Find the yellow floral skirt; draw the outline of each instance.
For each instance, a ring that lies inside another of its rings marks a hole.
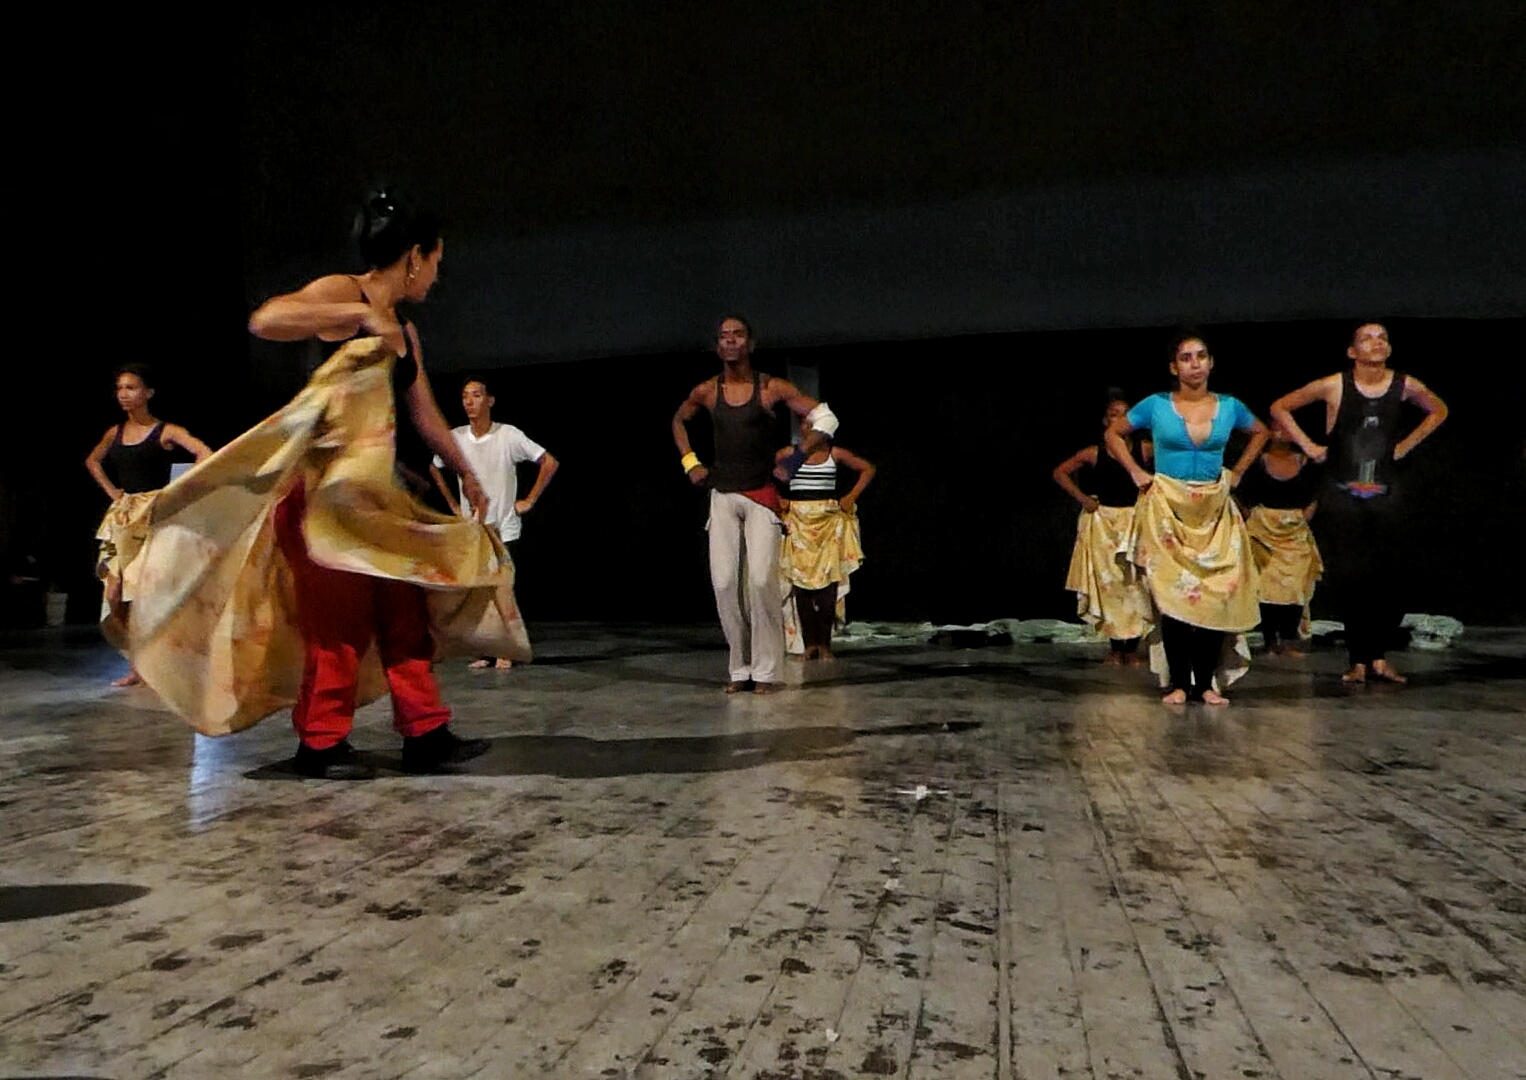
[[[1325,573],[1325,563],[1302,509],[1272,509],[1267,506],[1254,506],[1245,522],[1245,529],[1250,535],[1250,551],[1260,575],[1257,591],[1261,604],[1295,604],[1303,608],[1303,617],[1299,622],[1299,637],[1309,637],[1309,601],[1314,598],[1314,587]]]
[[[1309,635],[1309,606],[1317,584],[1323,573],[1323,562],[1312,532],[1302,509],[1275,509],[1259,506],[1253,508],[1246,521],[1252,554],[1259,573],[1258,596],[1261,603],[1280,605],[1298,605],[1304,608],[1300,635]]]
[[[860,527],[856,506],[844,512],[835,499],[792,501],[784,520],[786,532],[781,540],[780,563],[786,589],[784,622],[786,651],[796,654],[804,653],[804,647],[792,586],[807,590],[820,590],[834,584],[838,587],[834,623],[841,626],[845,621],[845,599],[849,591],[849,577],[863,562]]]
[[[1217,481],[1189,482],[1158,474],[1137,505],[1131,547],[1133,561],[1140,567],[1157,613],[1193,626],[1226,632],[1225,648],[1217,676],[1221,688],[1238,679],[1249,668],[1249,651],[1243,636],[1259,624],[1257,573],[1244,520],[1232,498],[1228,472],[1223,472]],[[1151,635],[1151,665],[1164,687],[1170,679],[1158,630]]]
[[[437,513],[412,499],[394,480],[395,415],[389,375],[395,356],[380,338],[350,341],[323,365],[290,404],[172,482],[151,500],[149,528],[138,562],[129,631],[131,660],[143,679],[194,729],[209,736],[236,732],[295,702],[304,663],[291,570],[277,543],[273,510],[300,480],[306,488],[305,541],[314,562],[335,569],[424,585],[437,655],[495,655],[528,662],[532,652],[513,592],[514,566],[494,531],[474,521]],[[362,659],[357,703],[370,702],[385,693],[385,680],[376,648]]]
[[[148,534],[149,511],[157,491],[125,494],[111,503],[95,535],[99,543],[96,573],[104,585],[100,620],[103,634],[111,645],[126,654],[128,644],[127,629],[120,606],[131,603],[137,593],[140,564],[139,556]]]
[[[1096,511],[1082,511],[1078,519],[1076,539],[1065,587],[1076,593],[1078,617],[1102,634],[1112,640],[1126,640],[1144,637],[1150,629],[1153,613],[1150,595],[1138,568],[1130,559],[1129,548],[1135,513],[1134,507],[1100,506]]]

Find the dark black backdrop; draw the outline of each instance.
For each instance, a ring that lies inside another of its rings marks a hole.
[[[502,272],[493,254],[581,247],[585,262],[563,261],[555,317],[604,322],[556,364],[460,304],[483,280],[451,280],[453,261],[424,329],[438,372],[478,363],[501,369],[500,411],[563,457],[566,466],[526,529],[522,594],[530,618],[709,618],[701,497],[683,484],[666,426],[683,391],[715,364],[696,347],[714,306],[792,285],[791,308],[749,307],[766,339],[759,366],[815,361],[850,445],[884,470],[863,506],[869,560],[855,589],[855,615],[956,620],[1068,612],[1061,584],[1074,512],[1047,477],[1055,462],[1092,438],[1102,388],[1117,383],[1137,395],[1163,386],[1162,329],[1186,318],[1236,323],[1209,329],[1221,366],[1214,383],[1263,411],[1270,396],[1340,364],[1349,318],[1431,315],[1394,321],[1396,358],[1450,401],[1454,417],[1413,463],[1427,500],[1403,538],[1415,555],[1414,605],[1476,621],[1522,620],[1522,321],[1526,308],[1523,214],[1495,213],[1526,160],[1526,12],[1508,0],[1366,4],[1233,0],[987,4],[641,4],[593,0],[580,3],[251,5],[210,33],[171,16],[105,15],[92,36],[68,27],[71,71],[94,89],[17,113],[18,180],[35,184],[36,202],[13,202],[12,222],[37,236],[8,250],[15,290],[8,311],[7,423],[0,425],[0,547],[9,573],[28,557],[91,618],[91,532],[104,502],[79,464],[113,416],[109,372],[121,360],[152,360],[164,375],[158,411],[219,444],[287,400],[301,367],[290,352],[250,344],[243,326],[253,303],[342,258],[347,209],[373,179],[401,178],[445,207],[455,243],[493,273],[487,300],[512,307],[534,259]],[[1041,307],[1004,322],[1010,292],[1042,289],[1052,259],[1070,311],[1048,322]],[[686,333],[634,349],[611,312],[647,309]],[[950,302],[976,312],[989,301],[991,334],[956,336],[921,315]],[[902,231],[834,269],[829,242],[890,223]],[[1311,301],[1299,268],[1320,284],[1349,281],[1396,302]],[[708,260],[686,270],[693,291],[663,291],[668,257],[710,237]],[[612,237],[631,265],[581,289],[577,273]],[[965,275],[961,251],[1027,276]],[[810,292],[816,271],[858,288],[859,296]],[[748,245],[778,222],[787,227],[765,259]],[[754,258],[776,276],[795,253],[801,273],[748,280]],[[923,228],[938,257],[907,272]],[[1021,225],[979,214],[1012,198]],[[448,413],[455,412],[455,371],[436,380]],[[1088,225],[1087,208],[1128,215]],[[961,231],[985,219],[994,237]]]

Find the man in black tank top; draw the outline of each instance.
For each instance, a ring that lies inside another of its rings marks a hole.
[[[730,653],[727,692],[738,692],[750,684],[757,694],[774,691],[784,653],[782,580],[779,563],[780,497],[774,486],[777,405],[811,422],[812,434],[780,468],[788,477],[835,432],[837,421],[829,409],[784,380],[754,371],[750,363],[754,340],[747,320],[733,316],[720,321],[715,349],[722,363],[722,374],[695,387],[675,414],[671,428],[690,483],[710,488],[709,542],[712,584]],[[701,464],[691,448],[686,425],[702,408],[710,412],[714,426],[716,456],[710,467]],[[745,564],[747,613],[743,609],[740,579]]]
[[[1343,680],[1357,685],[1372,677],[1399,683],[1406,681],[1383,656],[1395,635],[1402,615],[1402,586],[1407,572],[1401,558],[1405,543],[1397,531],[1405,493],[1400,463],[1447,418],[1447,405],[1417,379],[1389,368],[1391,348],[1386,328],[1377,322],[1359,326],[1346,353],[1354,363],[1350,369],[1318,380],[1277,400],[1270,408],[1274,421],[1281,423],[1310,459],[1326,466],[1317,525],[1328,574],[1343,621],[1350,663]],[[1328,446],[1315,443],[1293,419],[1292,410],[1323,401]],[[1407,401],[1425,411],[1425,417],[1412,431],[1400,438],[1402,404]]]

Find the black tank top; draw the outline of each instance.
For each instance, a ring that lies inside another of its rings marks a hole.
[[[716,403],[712,410],[716,458],[709,472],[712,489],[723,492],[751,491],[766,486],[771,482],[776,438],[774,414],[762,406],[762,374],[754,373],[752,393],[746,403],[735,407],[726,402],[721,375],[716,378]]]
[[[1124,467],[1109,454],[1105,445],[1098,445],[1097,450],[1097,464],[1092,470],[1089,485],[1100,504],[1109,507],[1133,507],[1139,498],[1139,489]],[[1139,439],[1130,439],[1130,449],[1138,461],[1140,452]]]
[[[125,422],[118,425],[116,435],[104,458],[104,467],[117,487],[129,494],[160,490],[167,485],[170,478],[173,454],[161,445],[165,424],[161,420],[152,430],[146,438],[131,445],[123,441]]]
[[[1387,392],[1376,398],[1365,397],[1356,386],[1352,370],[1342,374],[1342,396],[1334,425],[1329,434],[1326,470],[1330,484],[1348,494],[1365,498],[1393,493],[1394,471],[1393,451],[1398,439],[1405,379],[1403,373],[1394,370]]]
[[[1305,462],[1295,476],[1286,479],[1273,476],[1266,468],[1262,460],[1248,470],[1238,491],[1244,505],[1266,507],[1270,509],[1304,509],[1317,499],[1319,492],[1320,477],[1318,466]]]

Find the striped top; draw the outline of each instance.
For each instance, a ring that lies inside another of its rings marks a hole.
[[[837,464],[834,458],[829,455],[826,461],[819,464],[802,464],[790,482],[789,497],[793,500],[816,500],[836,498],[837,478]]]

